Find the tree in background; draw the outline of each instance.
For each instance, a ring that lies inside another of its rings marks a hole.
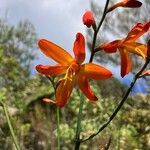
[[[25,20],[26,21],[20,21],[16,26],[12,25],[5,20],[0,18],[0,100],[3,100],[6,105],[7,103],[8,111],[13,122],[13,126],[15,127],[15,131],[19,140],[22,149],[26,149],[26,148],[30,147],[30,143],[35,148],[39,146],[38,141],[36,137],[40,130],[42,135],[43,128],[37,130],[42,118],[44,117],[44,112],[42,115],[42,111],[38,106],[38,111],[41,111],[41,115],[37,114],[30,115],[29,119],[29,111],[36,109],[37,106],[34,105],[34,101],[37,100],[38,105],[43,106],[42,97],[50,96],[51,89],[49,84],[47,84],[46,79],[36,75],[31,74],[31,70],[33,70],[33,64],[35,60],[36,56],[37,42],[37,35],[33,25],[29,21]],[[4,114],[0,108],[0,118],[1,116],[0,125],[0,149],[10,149],[12,146],[12,142],[8,125],[5,118]],[[47,136],[46,140],[51,137]],[[46,119],[50,117],[46,116]],[[28,137],[30,140],[28,141]]]
[[[0,19],[0,95],[1,101],[5,102],[5,104],[7,104],[9,112],[10,112],[10,116],[13,116],[13,119],[15,123],[14,125],[16,126],[16,131],[18,128],[18,122],[20,122],[18,118],[25,106],[26,101],[25,96],[30,94],[26,90],[29,83],[31,80],[31,65],[36,56],[34,50],[36,46],[36,39],[37,41],[35,30],[32,24],[28,21],[21,21],[15,26],[11,25],[4,19]],[[0,140],[0,149],[7,149],[11,147],[12,147],[10,138],[10,134],[7,122],[5,117],[1,110],[1,119],[0,123],[1,127]]]
[[[0,88],[2,89],[6,89],[6,95],[8,102],[14,105],[19,106],[18,104],[22,104],[21,98],[22,100],[23,92],[26,86],[30,79],[31,71],[31,65],[36,56],[34,50],[36,46],[36,39],[37,41],[35,30],[32,24],[28,21],[20,21],[17,26],[10,25],[6,20],[2,19],[0,19],[0,65],[1,63],[0,70]]]

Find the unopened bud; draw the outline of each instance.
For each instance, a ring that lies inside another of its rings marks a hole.
[[[82,18],[83,24],[87,26],[89,28],[95,24],[95,22],[93,14],[91,11],[86,11]]]
[[[114,4],[114,5],[109,8],[107,12],[109,12],[119,7],[133,8],[136,8],[141,7],[142,3],[140,1],[136,0],[123,0],[119,2]]]

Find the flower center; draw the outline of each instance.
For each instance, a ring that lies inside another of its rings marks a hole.
[[[73,81],[73,79],[80,69],[80,65],[73,61],[69,67],[68,68],[65,75],[64,79],[70,80]]]
[[[76,74],[80,69],[80,65],[73,61],[70,66],[69,68]]]

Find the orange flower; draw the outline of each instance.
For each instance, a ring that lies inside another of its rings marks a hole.
[[[93,18],[93,13],[90,11],[86,11],[82,18],[83,22],[83,24],[87,26],[89,28],[95,23],[94,16]]]
[[[125,39],[112,41],[112,42],[104,44],[100,46],[100,49],[104,49],[105,52],[109,53],[113,53],[117,51],[117,49],[119,50],[121,57],[121,76],[123,77],[130,72],[131,68],[131,64],[129,54],[129,52],[132,53],[136,54],[144,58],[145,60],[147,57],[147,46],[143,44],[136,42],[135,41],[146,32],[149,30],[150,26],[150,21],[144,24],[140,23],[139,23],[134,26],[129,33]]]
[[[142,3],[140,1],[136,0],[123,0],[119,2],[114,4],[113,6],[109,8],[107,12],[109,12],[119,7],[123,7],[132,8],[136,8],[141,7]]]
[[[82,64],[85,58],[85,41],[84,36],[80,33],[79,32],[76,36],[76,41],[75,39],[73,50],[75,57],[76,58],[72,58],[72,56],[66,51],[62,48],[51,42],[44,39],[40,40],[38,44],[43,53],[57,62],[58,64],[54,66],[47,65],[47,66],[42,65],[38,65],[37,64],[36,69],[39,73],[52,76],[56,75],[60,75],[64,74],[64,78],[60,79],[57,85],[56,92],[56,99],[55,103],[60,107],[62,107],[66,104],[68,99],[70,96],[73,89],[74,85],[78,85],[81,90],[86,96],[89,100],[94,101],[98,100],[97,99],[97,98],[92,91],[88,83],[88,79],[93,79],[102,80],[110,78],[113,74],[108,70],[101,66],[97,65],[93,63]],[[48,102],[47,98],[46,101]]]

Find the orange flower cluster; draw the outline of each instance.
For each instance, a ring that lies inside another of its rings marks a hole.
[[[140,23],[137,23],[131,30],[128,34],[127,37],[120,40],[116,40],[109,43],[103,44],[100,47],[100,49],[102,49],[107,53],[113,53],[117,51],[117,49],[119,50],[121,58],[121,76],[123,77],[129,73],[131,69],[131,63],[129,55],[129,53],[133,53],[142,57],[145,59],[147,58],[147,46],[143,44],[136,42],[136,40],[140,37],[146,32],[149,30],[150,26],[150,21],[149,21],[144,24]]]
[[[42,52],[48,57],[54,60],[58,64],[54,65],[36,65],[36,69],[39,73],[44,74],[49,76],[64,75],[64,77],[59,80],[57,84],[56,91],[56,100],[54,101],[47,99],[44,101],[51,103],[55,103],[57,106],[62,107],[66,104],[70,96],[74,86],[77,85],[89,100],[93,102],[97,100],[97,98],[92,91],[88,82],[89,79],[104,80],[109,78],[112,76],[112,72],[103,67],[93,63],[89,63],[83,64],[85,57],[85,41],[84,37],[81,33],[77,33],[73,48],[73,51],[75,56],[74,58],[65,50],[59,46],[45,39],[41,39],[38,44]],[[150,40],[147,47],[146,45],[136,42],[136,40],[149,30],[150,26],[150,20],[143,24],[138,22],[131,30],[125,38],[121,39],[115,40],[111,42],[100,45],[99,48],[101,51],[102,49],[107,53],[115,53],[119,49],[121,60],[121,76],[123,77],[129,73],[131,69],[131,61],[128,53],[133,53],[142,57],[147,60],[150,56]],[[139,7],[143,4],[137,0],[122,0],[111,7],[105,12],[107,13],[119,7],[135,8]],[[95,32],[97,33],[95,20],[92,11],[86,11],[82,19],[84,26],[85,24],[88,28],[92,26]],[[150,71],[149,70],[142,75],[150,75]]]

